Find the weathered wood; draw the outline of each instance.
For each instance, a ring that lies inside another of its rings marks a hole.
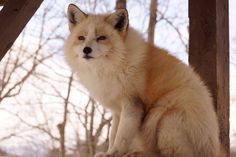
[[[7,0],[0,0],[0,6],[3,6]]]
[[[218,116],[220,128],[220,138],[226,150],[228,157],[229,155],[229,29],[228,0],[189,0],[189,7],[190,29],[189,52],[189,62],[205,81],[213,95],[215,107]]]
[[[0,13],[0,60],[2,59],[8,50],[12,45],[16,39],[27,23],[41,4],[43,0],[8,0],[4,5],[4,6]]]

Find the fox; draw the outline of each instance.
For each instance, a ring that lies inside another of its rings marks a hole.
[[[218,120],[213,104],[213,100],[210,91],[200,77],[191,66],[187,65],[172,55],[166,50],[147,42],[138,31],[129,26],[128,10],[124,9],[118,9],[112,13],[102,14],[93,14],[84,12],[74,4],[69,4],[67,12],[68,24],[70,34],[65,42],[64,53],[65,59],[70,68],[79,78],[80,83],[87,89],[90,95],[102,105],[110,110],[112,115],[112,122],[111,131],[109,137],[109,144],[107,152],[97,152],[94,157],[224,157],[224,151],[220,142]]]

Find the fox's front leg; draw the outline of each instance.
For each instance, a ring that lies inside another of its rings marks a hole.
[[[112,121],[111,130],[109,137],[109,144],[108,151],[111,150],[112,147],[114,143],[118,128],[120,118],[119,115],[118,115],[114,113],[113,113],[112,117]]]
[[[109,149],[107,153],[99,153],[94,156],[99,157],[120,157],[128,152],[130,144],[131,144],[134,138],[140,127],[143,116],[144,111],[143,108],[143,104],[141,100],[137,98],[136,98],[131,101],[127,101],[127,102],[122,104],[122,108],[121,113],[119,118],[119,122],[115,137],[114,143],[113,144]]]
[[[127,102],[123,104],[121,113],[120,115],[120,119],[119,123],[118,128],[113,146],[111,148],[108,152],[110,154],[117,154],[117,156],[118,156],[122,155],[128,151],[129,147],[140,127],[142,118],[143,118],[143,106],[142,101],[136,98],[137,99],[133,99],[131,102]]]

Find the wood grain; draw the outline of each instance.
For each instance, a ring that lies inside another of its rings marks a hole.
[[[189,8],[190,28],[189,51],[189,62],[194,68],[197,73],[202,77],[212,93],[214,99],[214,103],[216,111],[218,116],[220,128],[220,138],[226,150],[228,157],[229,155],[229,19],[228,0],[189,0]]]
[[[27,23],[41,4],[43,0],[8,0],[4,5],[4,6],[0,13],[0,60],[1,60],[12,45]]]

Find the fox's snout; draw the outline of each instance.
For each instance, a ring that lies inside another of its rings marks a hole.
[[[92,52],[92,48],[90,47],[86,47],[88,46],[84,47],[83,52],[86,56],[87,55],[91,53]]]
[[[92,53],[92,48],[87,46],[86,45],[83,49],[83,54],[84,52],[83,58],[88,59],[95,58],[89,55],[90,54]]]

